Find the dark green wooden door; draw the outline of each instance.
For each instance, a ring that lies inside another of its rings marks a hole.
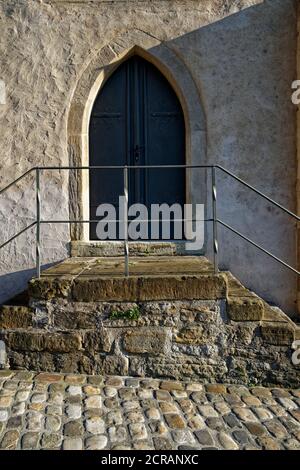
[[[91,166],[103,165],[185,165],[185,129],[182,108],[174,91],[163,75],[151,64],[138,56],[134,56],[122,64],[107,81],[96,98],[91,117],[89,153]],[[139,169],[129,171],[129,203],[143,203],[150,209],[151,204],[185,204],[185,172],[181,169],[153,169],[143,170]],[[118,210],[118,199],[123,193],[123,175],[121,170],[90,170],[90,218],[97,221],[96,210],[101,203],[112,203]],[[96,240],[96,224],[90,224],[90,240]]]

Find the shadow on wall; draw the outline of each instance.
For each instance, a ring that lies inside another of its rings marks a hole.
[[[291,101],[291,86],[296,74],[297,40],[297,2],[293,0],[275,0],[255,5],[221,20],[168,42],[168,47],[173,48],[182,59],[189,70],[198,89],[206,118],[207,140],[207,154],[199,155],[197,164],[220,164],[290,210],[296,212],[296,177],[297,171],[295,155],[296,145],[296,108]],[[292,266],[297,268],[296,226],[293,219],[287,217],[279,210],[239,184],[218,174],[218,214],[220,218]],[[269,259],[258,250],[250,248],[247,242],[239,240],[226,230],[220,230],[220,258],[221,266],[232,271],[246,285],[293,316],[297,316],[297,276]],[[207,199],[206,204],[209,210],[210,203]]]
[[[21,271],[0,275],[0,298],[2,304],[10,303],[14,299],[16,303],[12,302],[12,304],[19,304],[19,301],[23,306],[23,301],[26,302],[27,300],[27,294],[26,294],[28,283],[30,280],[36,276],[36,269],[29,269]],[[59,260],[58,262],[46,264],[42,266],[42,270],[47,269],[58,263],[63,260]]]

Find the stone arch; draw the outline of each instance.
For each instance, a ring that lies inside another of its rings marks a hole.
[[[126,32],[102,48],[94,54],[81,75],[78,81],[71,100],[68,119],[68,149],[70,166],[88,166],[89,162],[88,146],[89,132],[89,122],[94,102],[99,91],[108,78],[121,63],[132,55],[137,54],[155,65],[167,79],[179,98],[184,114],[186,130],[186,158],[187,164],[206,164],[206,129],[205,118],[198,91],[194,81],[188,69],[176,52],[165,43],[144,32],[137,30],[132,30]],[[78,220],[89,220],[89,186],[88,171],[70,171],[70,218]],[[89,241],[88,224],[71,225],[71,240]],[[188,185],[187,196],[188,201],[193,199],[195,179],[191,178]]]

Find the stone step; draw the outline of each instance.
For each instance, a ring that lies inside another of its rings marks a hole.
[[[0,315],[0,337],[5,343],[11,368],[25,368],[39,371],[81,373],[93,374],[98,373],[169,378],[183,378],[244,384],[254,383],[267,385],[300,386],[300,366],[292,361],[294,340],[300,339],[299,327],[278,308],[270,307],[266,302],[244,286],[229,272],[214,273],[211,263],[206,258],[199,256],[138,256],[130,258],[130,278],[124,277],[124,260],[120,257],[84,257],[70,258],[43,272],[40,279],[33,279],[29,284],[30,308],[7,306],[2,308]]]
[[[72,302],[139,302],[163,300],[210,300],[227,299],[227,313],[230,320],[240,322],[263,321],[270,326],[276,317],[280,324],[284,323],[287,329],[295,330],[295,325],[281,310],[274,311],[266,302],[244,286],[229,272],[214,274],[212,264],[203,256],[151,256],[147,257],[131,257],[129,266],[130,272],[130,278],[124,277],[124,258],[112,257],[96,257],[90,258],[80,257],[67,259],[53,267],[44,271],[40,279],[34,279],[30,282],[28,291],[31,301],[48,301],[52,299],[62,298]]]
[[[124,257],[124,242],[120,241],[96,241],[92,242],[74,241],[71,244],[71,257]],[[177,241],[179,242],[168,242],[159,241],[155,242],[129,242],[130,256],[164,256],[185,255],[185,242]]]
[[[263,320],[261,323],[261,330],[262,336],[265,342],[271,345],[284,346],[288,346],[290,347],[297,338],[299,330],[299,327],[286,315],[279,308],[275,307],[271,307],[266,303],[264,301],[264,313]]]
[[[115,257],[87,258],[71,258],[43,272],[40,279],[33,279],[29,284],[29,295],[31,299],[48,300],[54,298],[66,298],[71,301],[82,302],[115,301],[129,301],[199,299],[205,300],[226,298],[227,292],[227,285],[226,276],[222,273],[214,274],[211,265],[205,257],[192,257],[152,256],[150,257],[131,257],[129,265],[130,277],[124,277],[124,260]]]
[[[24,306],[2,305],[4,306],[0,306],[0,329],[21,328],[28,328],[32,327],[33,323],[33,311],[30,307]]]
[[[227,310],[229,318],[233,321],[240,322],[246,322],[260,321],[260,332],[265,343],[276,346],[291,346],[293,342],[299,336],[299,328],[283,311],[276,307],[271,307],[262,299],[254,293],[247,289],[229,272],[227,272],[228,287]]]

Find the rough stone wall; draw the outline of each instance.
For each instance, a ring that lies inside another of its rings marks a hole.
[[[211,0],[129,1],[0,0],[0,78],[6,82],[8,103],[0,106],[0,188],[34,165],[68,165],[67,120],[71,97],[80,76],[95,52],[124,31],[137,28],[156,37],[174,50],[189,70],[199,90],[207,121],[207,155],[199,155],[199,162],[220,163],[294,211],[296,202],[295,110],[290,100],[290,87],[296,70],[296,21],[294,0],[273,0],[265,3],[260,0]],[[241,189],[224,180],[219,194],[221,216],[291,263],[295,263],[296,246],[294,226],[261,201],[249,198]],[[258,293],[277,303],[292,315],[295,311],[297,287],[295,277],[227,234],[221,232],[222,262]],[[0,253],[0,302],[24,287],[34,268],[34,231],[30,231]],[[0,198],[0,239],[4,240],[35,218],[34,180],[31,176]],[[63,218],[68,215],[68,179],[65,172],[46,173],[41,180],[44,194],[43,217]],[[43,229],[43,265],[66,257],[70,231],[67,226],[50,226]],[[277,222],[274,230],[271,216],[275,216]]]
[[[137,303],[100,302],[96,303],[71,302],[63,299],[42,302],[38,301],[33,302],[34,312],[26,311],[16,313],[15,317],[7,315],[6,330],[1,330],[1,336],[7,347],[10,367],[41,371],[74,372],[93,374],[114,374],[147,377],[200,380],[211,382],[231,383],[252,385],[257,384],[297,387],[300,383],[299,366],[294,366],[291,359],[293,335],[287,324],[281,329],[274,328],[273,324],[262,326],[260,321],[232,321],[228,316],[228,309],[225,301],[152,301]],[[120,313],[135,310],[140,314],[136,319],[120,318]],[[16,318],[23,318],[23,328],[27,321],[27,329],[12,329],[12,325],[16,328]],[[2,327],[4,316],[6,312],[2,312]],[[28,329],[29,323],[34,327]]]

